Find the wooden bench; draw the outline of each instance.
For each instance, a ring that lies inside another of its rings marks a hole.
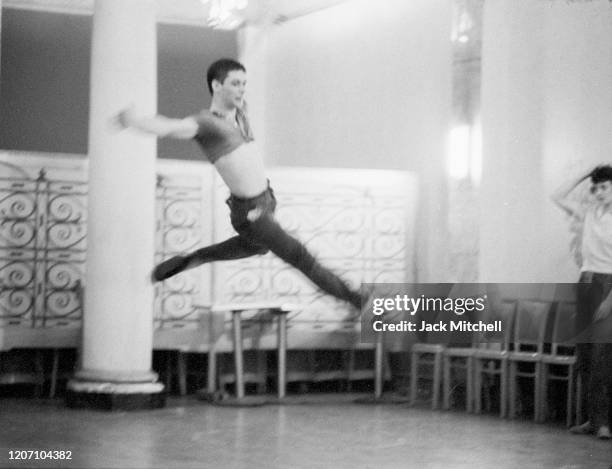
[[[245,395],[243,372],[242,313],[250,311],[262,312],[266,311],[277,317],[278,386],[278,395],[279,399],[284,398],[286,393],[286,365],[287,343],[287,314],[293,312],[303,309],[302,306],[288,303],[274,302],[257,302],[255,303],[239,303],[217,304],[213,305],[211,309],[213,313],[222,313],[231,312],[232,316],[233,345],[236,385],[236,395],[237,399],[243,399]]]

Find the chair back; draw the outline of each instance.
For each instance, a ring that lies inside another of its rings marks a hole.
[[[488,309],[486,316],[483,316],[483,321],[490,323],[498,320],[502,322],[502,330],[491,332],[479,332],[477,339],[477,347],[481,349],[487,349],[501,351],[509,350],[515,318],[517,303],[513,300],[504,300],[498,307]]]
[[[543,353],[547,325],[552,305],[550,301],[532,300],[519,300],[517,308],[514,331],[513,343],[514,351],[520,352],[525,351]]]
[[[477,319],[477,312],[473,310],[468,311],[466,310],[458,314],[454,309],[448,308],[425,314],[419,315],[419,320],[431,325],[441,323],[448,328],[442,331],[433,330],[429,332],[418,332],[417,335],[419,343],[437,344],[452,347],[472,347],[476,341],[476,332],[457,330],[452,331],[448,329],[452,321],[462,321],[473,322]]]
[[[576,303],[563,301],[558,303],[555,314],[552,337],[551,355],[573,355],[575,348],[575,324],[577,311],[576,310]]]

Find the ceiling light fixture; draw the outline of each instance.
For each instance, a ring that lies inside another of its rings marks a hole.
[[[206,20],[207,26],[217,29],[224,29],[228,30],[237,29],[245,23],[246,19],[244,13],[248,5],[248,0],[201,0],[202,4],[206,5],[210,4],[207,18]]]

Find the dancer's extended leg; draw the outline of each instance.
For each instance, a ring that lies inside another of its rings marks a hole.
[[[329,294],[348,302],[357,309],[361,309],[361,296],[359,292],[353,290],[339,277],[334,273],[320,264],[318,260],[310,253],[302,243],[287,233],[274,218],[274,213],[276,206],[276,201],[273,190],[269,188],[265,192],[256,197],[248,199],[243,199],[232,196],[228,201],[231,211],[231,221],[234,228],[241,236],[256,246],[265,246],[283,260],[299,270],[311,280],[318,287]]]
[[[242,199],[232,196],[228,201],[231,211],[232,224],[239,235],[220,243],[199,249],[185,256],[176,256],[158,265],[152,274],[155,280],[164,280],[185,270],[208,262],[238,259],[266,253],[268,249],[280,258],[299,270],[317,286],[327,293],[351,304],[357,309],[361,308],[361,296],[359,292],[351,289],[347,283],[334,273],[322,265],[307,249],[301,242],[286,232],[274,218],[276,202],[272,189],[269,189],[259,196],[248,199]]]
[[[306,248],[302,243],[290,235],[270,216],[264,216],[241,230],[241,234],[259,244],[267,247],[276,255],[300,271],[322,290],[340,299],[348,302],[358,309],[361,309],[361,297],[359,292],[353,290],[337,275],[322,265]]]
[[[155,281],[161,281],[171,277],[179,273],[206,263],[224,260],[235,260],[267,253],[268,249],[266,247],[252,243],[240,236],[235,236],[225,241],[198,249],[186,255],[181,255],[175,256],[159,264],[154,270],[152,276]]]

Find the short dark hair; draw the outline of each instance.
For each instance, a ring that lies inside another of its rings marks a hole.
[[[207,71],[207,83],[209,91],[212,95],[213,91],[212,86],[213,79],[223,83],[230,71],[239,70],[246,72],[246,68],[239,62],[235,60],[227,58],[223,58],[216,61],[210,65]]]
[[[612,181],[612,166],[608,165],[597,166],[590,174],[591,182],[595,184],[607,181]]]

